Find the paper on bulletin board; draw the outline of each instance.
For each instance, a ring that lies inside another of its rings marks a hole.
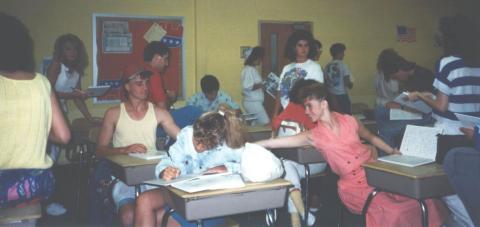
[[[153,41],[159,41],[168,33],[157,23],[153,23],[152,25],[144,35],[144,39],[149,43]]]

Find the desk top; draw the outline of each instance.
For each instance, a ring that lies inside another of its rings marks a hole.
[[[226,194],[240,193],[249,191],[253,191],[265,189],[288,187],[292,186],[291,183],[283,179],[277,179],[269,182],[259,183],[251,183],[253,182],[246,183],[245,187],[229,189],[212,190],[208,190],[194,193],[188,193],[170,186],[167,188],[172,192],[178,196],[184,199],[189,199],[205,197],[216,196]]]
[[[110,155],[105,157],[105,158],[118,165],[125,168],[127,167],[131,167],[149,165],[155,165],[160,162],[160,159],[150,160],[146,160],[137,158],[130,156],[127,154],[118,154],[116,155]]]
[[[271,132],[272,130],[271,126],[269,125],[265,125],[261,126],[250,126],[246,127],[246,129],[247,133],[264,132]]]
[[[316,150],[316,148],[312,146],[305,146],[307,147],[287,148],[282,148],[272,149],[272,152],[277,156],[294,161],[295,161],[301,164],[307,164],[312,163],[325,162],[325,160],[320,152]]]
[[[423,165],[415,167],[410,167],[393,164],[380,161],[373,162],[365,163],[361,166],[368,168],[391,173],[415,179],[419,179],[437,176],[441,176],[445,175],[444,171],[441,165],[435,164],[431,164]]]

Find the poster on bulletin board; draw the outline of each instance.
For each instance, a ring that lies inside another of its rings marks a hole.
[[[122,89],[121,78],[124,68],[131,64],[143,64],[143,51],[145,46],[152,41],[161,41],[170,48],[169,65],[164,74],[165,85],[168,89],[177,91],[179,98],[184,96],[184,81],[185,81],[183,57],[183,18],[179,17],[158,17],[136,16],[128,16],[112,14],[93,14],[93,82],[94,86],[112,86],[104,96],[95,99],[95,103],[102,103],[117,102],[122,99]]]

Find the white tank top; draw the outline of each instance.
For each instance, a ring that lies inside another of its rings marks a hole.
[[[120,103],[120,113],[118,121],[116,125],[114,134],[113,135],[113,147],[125,147],[137,143],[145,145],[149,151],[156,150],[155,141],[156,143],[156,130],[158,122],[155,115],[154,107],[152,103],[148,103],[148,109],[143,119],[139,120],[135,120],[131,118],[126,111],[124,103]]]
[[[55,86],[55,91],[59,92],[68,93],[73,92],[72,88],[76,87],[79,81],[80,76],[78,72],[74,70],[69,71],[69,68],[67,67],[63,64],[61,64],[61,69],[56,81]],[[60,99],[60,103],[63,111],[68,113],[68,108],[67,103],[65,99]]]

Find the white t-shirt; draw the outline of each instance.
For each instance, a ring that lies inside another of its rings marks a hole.
[[[289,102],[288,94],[291,89],[297,80],[302,79],[312,79],[322,83],[324,82],[324,76],[320,65],[316,62],[309,59],[306,62],[300,63],[293,62],[284,66],[280,78],[280,83],[278,89],[280,96],[280,101],[283,108],[287,106]]]
[[[264,94],[262,89],[260,89],[252,90],[252,89],[254,85],[262,82],[262,79],[255,67],[250,66],[246,65],[243,69],[241,73],[242,87],[242,93],[244,97],[244,101],[256,101],[263,102],[264,100]]]
[[[376,105],[385,106],[385,104],[389,102],[394,100],[400,93],[398,81],[392,79],[388,81],[385,78],[383,72],[379,71],[375,74],[374,79],[374,85],[376,93]]]
[[[68,93],[72,92],[75,90],[72,88],[76,88],[80,78],[80,76],[78,72],[74,70],[69,71],[68,67],[63,64],[61,64],[61,70],[57,78],[55,85],[55,91],[59,92]],[[67,103],[65,99],[60,99],[60,103],[63,111],[68,113],[68,107]]]

